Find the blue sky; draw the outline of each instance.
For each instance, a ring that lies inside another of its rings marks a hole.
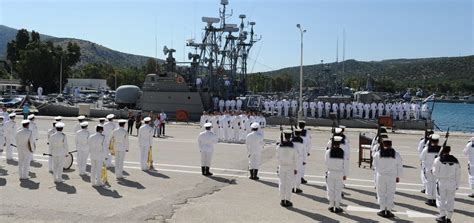
[[[315,64],[321,61],[330,62],[336,61],[336,40],[339,36],[339,55],[342,60],[342,33],[344,28],[346,35],[346,58],[366,61],[389,59],[472,55],[474,47],[474,30],[473,26],[474,14],[474,6],[471,0],[325,0],[229,0],[228,8],[233,10],[234,15],[227,23],[240,23],[237,18],[239,14],[246,14],[248,19],[256,22],[256,33],[262,36],[262,40],[255,45],[251,54],[248,67],[250,72],[265,71],[299,65],[299,53],[300,35],[295,25],[300,22],[307,31],[304,37],[304,64]],[[218,17],[219,0],[62,0],[0,0],[0,24],[16,28],[24,28],[59,37],[72,37],[92,41],[115,50],[130,53],[155,57],[155,33],[157,34],[158,58],[165,58],[161,51],[164,45],[175,48],[177,60],[182,62],[189,49],[185,49],[185,40],[194,36],[199,40],[204,25],[201,21],[201,16]]]

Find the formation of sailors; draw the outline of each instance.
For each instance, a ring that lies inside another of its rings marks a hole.
[[[395,120],[412,120],[427,119],[430,115],[427,102],[422,104],[418,103],[399,102],[393,103],[384,103],[380,102],[365,103],[356,102],[346,103],[335,103],[319,101],[304,101],[301,106],[304,118],[331,118],[330,113],[336,113],[340,119],[375,119],[381,116],[390,116]],[[291,117],[295,117],[300,107],[297,100],[265,100],[263,104],[264,112],[273,116]]]
[[[251,132],[251,123],[257,123],[260,125],[259,132],[263,134],[263,130],[266,126],[266,120],[261,113],[253,112],[238,112],[226,111],[224,112],[218,112],[210,113],[204,112],[200,119],[200,127],[204,130],[204,125],[207,123],[211,123],[212,127],[211,131],[216,134],[219,142],[234,143],[244,143],[247,135]]]

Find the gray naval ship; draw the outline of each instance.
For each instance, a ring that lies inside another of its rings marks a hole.
[[[142,89],[130,85],[120,86],[116,91],[115,102],[120,108],[137,109],[146,112],[159,112],[164,111],[171,119],[184,114],[191,120],[198,120],[203,111],[207,111],[215,109],[213,101],[217,98],[226,100],[240,97],[244,98],[244,107],[251,103],[249,107],[259,108],[262,102],[259,96],[248,96],[246,84],[247,68],[247,58],[254,44],[261,39],[254,32],[255,22],[246,21],[246,15],[242,14],[238,15],[239,25],[228,23],[234,11],[228,12],[229,0],[220,0],[219,17],[202,17],[202,21],[205,25],[201,43],[189,38],[185,45],[191,49],[188,55],[189,62],[176,62],[173,56],[175,50],[164,47],[163,52],[167,57],[163,71],[156,74],[147,74]],[[186,65],[190,65],[177,67],[176,63]]]

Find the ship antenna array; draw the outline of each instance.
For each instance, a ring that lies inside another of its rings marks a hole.
[[[246,15],[239,15],[240,25],[227,23],[227,19],[231,18],[233,14],[233,9],[230,14],[226,13],[229,0],[221,0],[222,7],[219,10],[219,17],[202,17],[202,22],[206,23],[201,43],[197,43],[194,39],[187,40],[186,46],[193,48],[193,52],[188,53],[188,59],[192,60],[191,65],[191,77],[194,79],[200,76],[203,81],[203,86],[201,89],[207,90],[214,96],[225,98],[235,97],[246,92],[247,59],[251,49],[255,43],[262,39],[257,36],[254,31],[255,22],[245,22]]]

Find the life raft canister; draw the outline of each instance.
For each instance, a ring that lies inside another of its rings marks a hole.
[[[176,79],[176,82],[179,84],[184,83],[185,80],[184,79],[182,76],[178,76]]]

